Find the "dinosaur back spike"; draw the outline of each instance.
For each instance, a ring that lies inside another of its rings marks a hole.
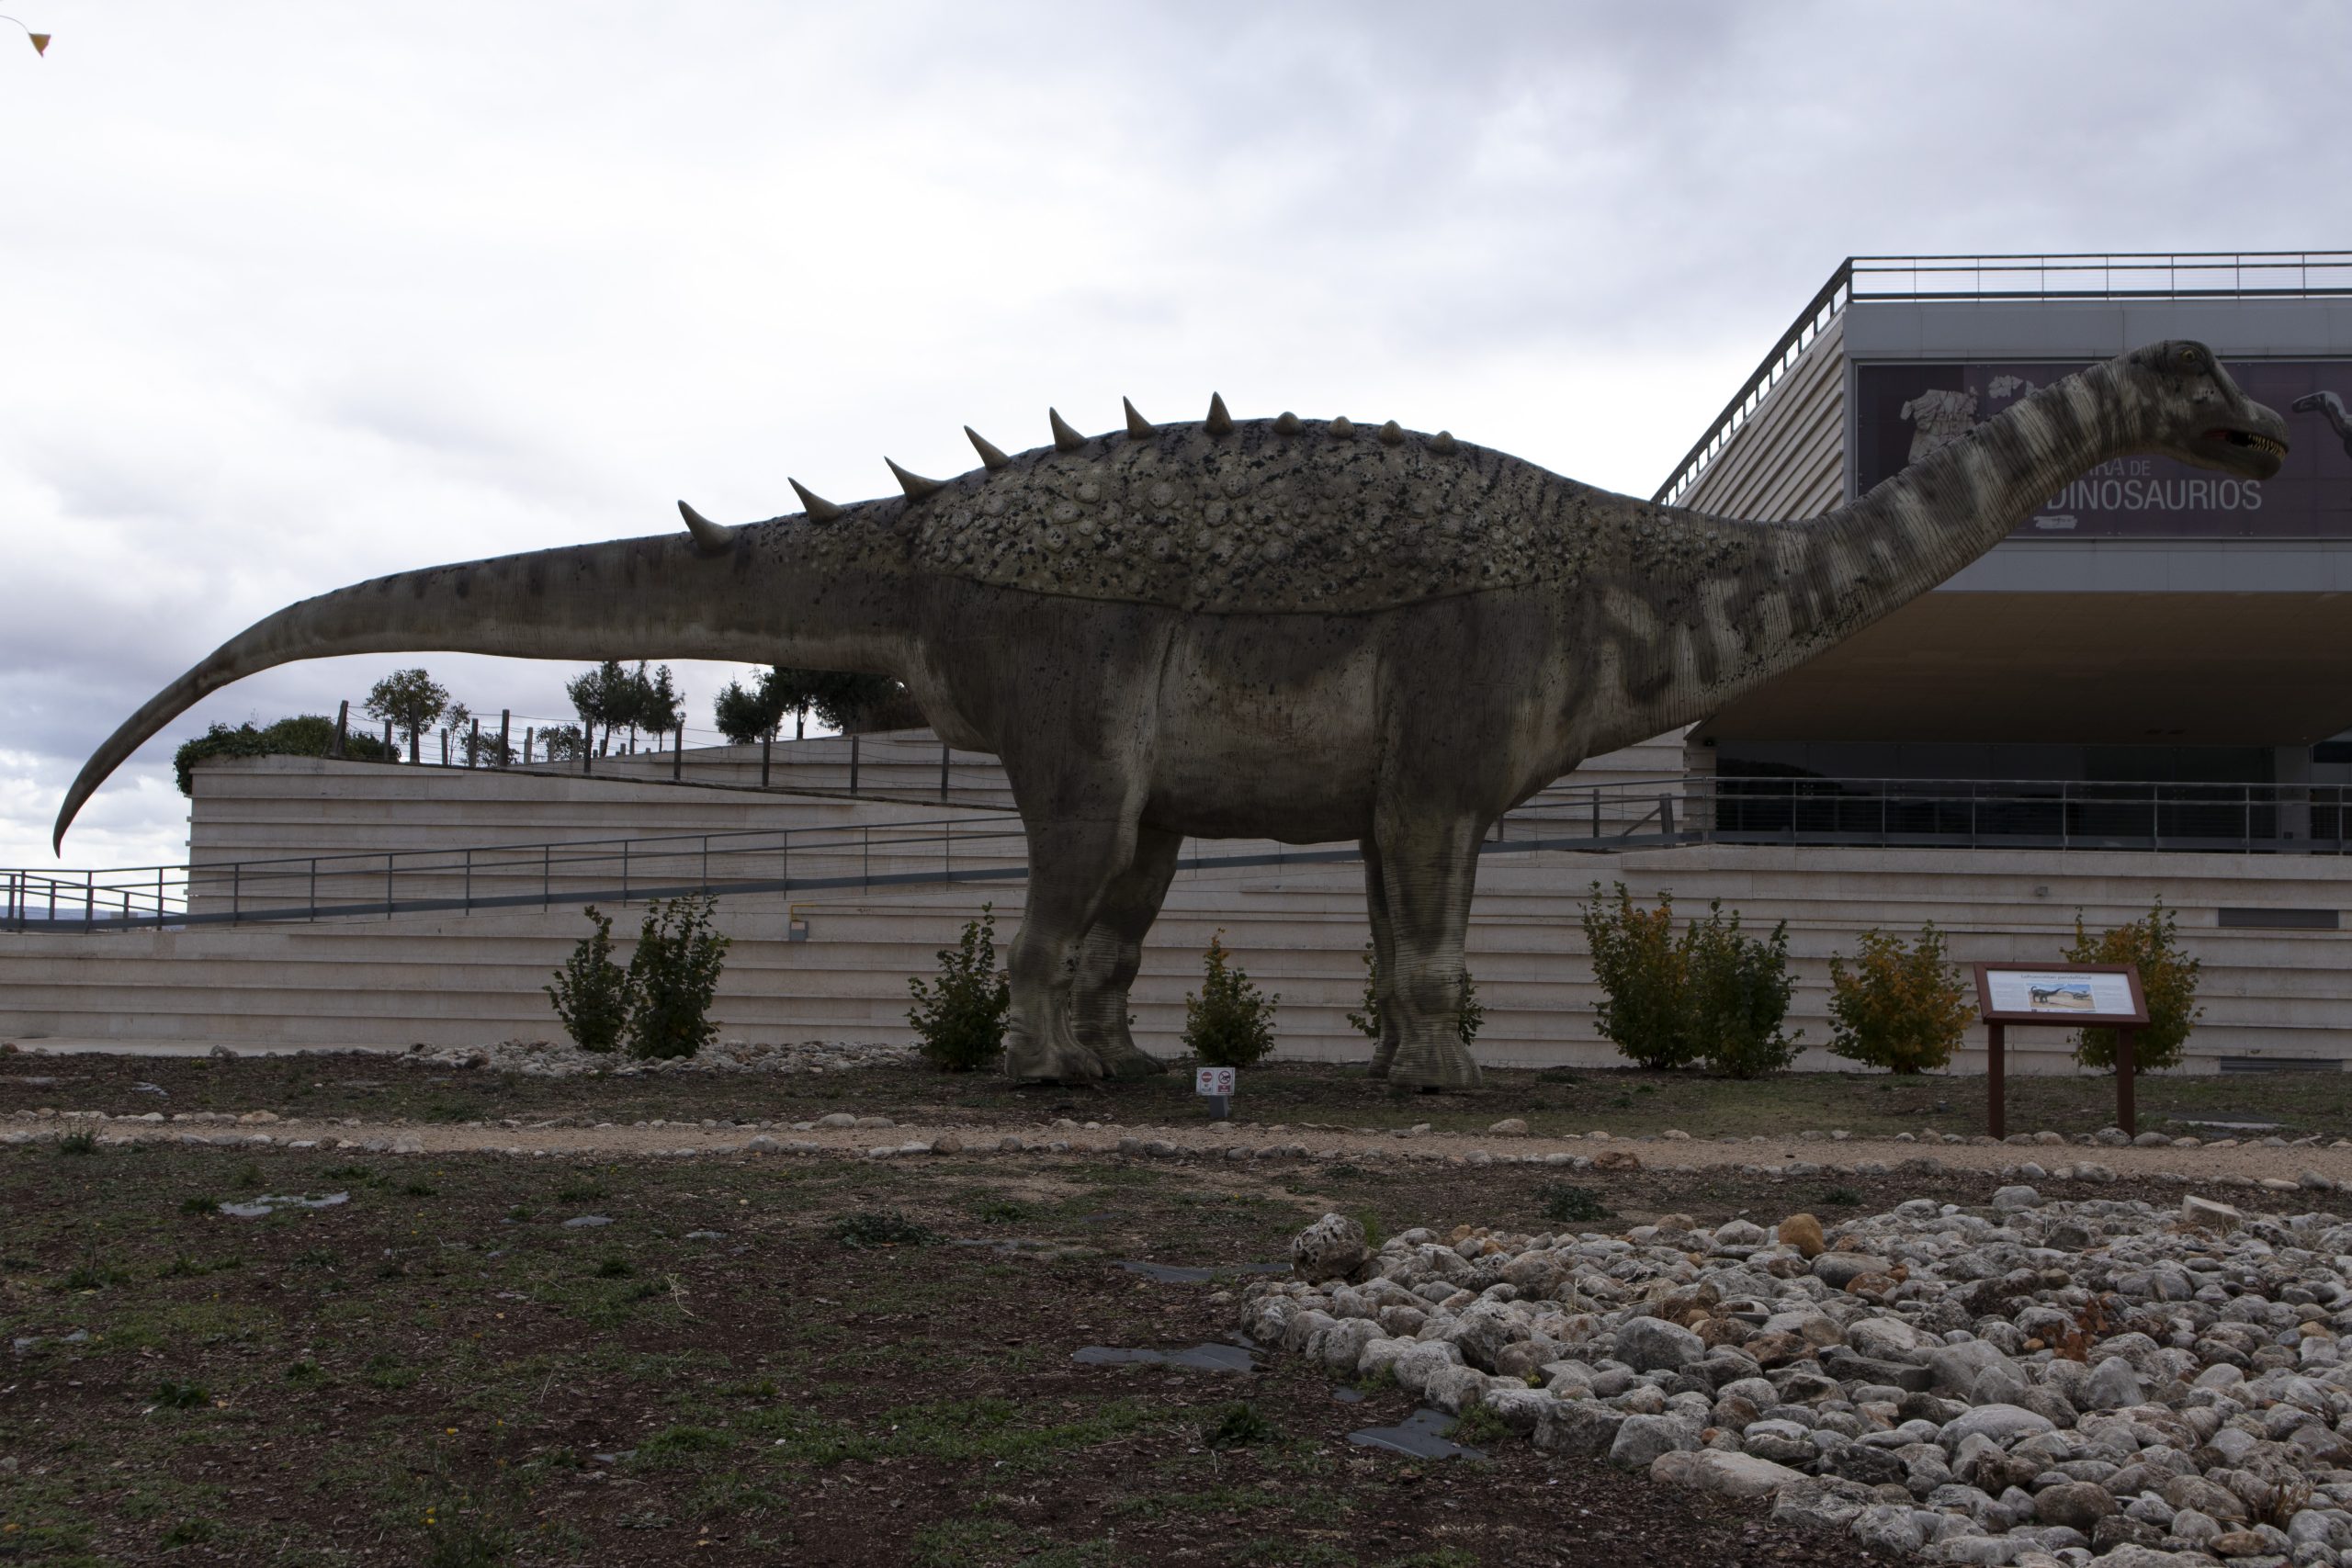
[[[1234,422],[1220,394],[1213,392],[1205,423],[1206,430],[1213,435],[1227,435],[1234,430]]]
[[[718,554],[732,548],[736,534],[732,528],[713,523],[699,513],[684,500],[678,500],[677,505],[684,523],[697,547],[705,554]]]
[[[1274,427],[1277,432],[1284,435],[1295,435],[1303,427],[1303,423],[1294,412],[1284,411],[1274,420]]]
[[[1398,422],[1392,418],[1385,423],[1378,431],[1378,438],[1385,445],[1394,446],[1401,444],[1404,439],[1404,433]]]
[[[1056,410],[1049,408],[1049,422],[1056,447],[1065,452],[1080,450],[1085,444],[1085,437],[1065,422]]]
[[[1148,438],[1156,434],[1156,429],[1136,409],[1131,400],[1123,398],[1126,432],[1131,438],[1139,439]]]
[[[812,522],[824,523],[834,521],[844,515],[845,509],[819,496],[797,480],[788,479],[788,482],[798,497],[808,516]]]
[[[1011,460],[1005,453],[979,434],[972,427],[966,425],[964,431],[981,459],[984,468],[992,471],[1008,468]]]
[[[920,500],[944,489],[944,482],[909,471],[886,456],[885,461],[907,498]]]

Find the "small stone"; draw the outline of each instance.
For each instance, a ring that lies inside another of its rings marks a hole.
[[[1491,1134],[1500,1136],[1522,1137],[1528,1135],[1529,1130],[1527,1122],[1521,1118],[1505,1118],[1491,1124],[1488,1130]]]
[[[1803,1258],[1813,1259],[1826,1250],[1826,1245],[1820,1222],[1810,1213],[1799,1213],[1786,1216],[1777,1227],[1777,1238],[1781,1244],[1794,1247]]]
[[[954,1133],[943,1133],[933,1139],[931,1145],[931,1152],[934,1155],[944,1156],[961,1154],[965,1146],[961,1138]]]
[[[2109,1356],[2095,1367],[2086,1382],[2079,1403],[2093,1410],[2109,1412],[2143,1404],[2146,1396],[2141,1382],[2129,1362],[2122,1356]]]
[[[1308,1283],[1351,1277],[1364,1267],[1371,1257],[1363,1225],[1351,1217],[1334,1213],[1327,1214],[1295,1236],[1290,1247],[1294,1272]]]
[[[1623,1324],[1617,1331],[1617,1358],[1638,1371],[1677,1370],[1705,1359],[1706,1346],[1699,1335],[1688,1328],[1654,1317],[1634,1317]]]
[[[2117,1501],[2102,1487],[2090,1482],[2070,1481],[2047,1487],[2034,1496],[2034,1517],[2040,1523],[2071,1528],[2089,1536],[2101,1519],[2117,1512]]]
[[[2041,1201],[2041,1195],[2033,1187],[2022,1185],[2011,1185],[1998,1188],[1993,1195],[1992,1203],[1996,1209],[2011,1212],[2039,1207]]]
[[[2181,1217],[2184,1224],[2221,1230],[2233,1230],[2244,1224],[2245,1217],[2243,1212],[2232,1206],[2193,1195],[2184,1198],[2181,1208]]]

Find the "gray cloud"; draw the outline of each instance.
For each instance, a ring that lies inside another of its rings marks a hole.
[[[1245,413],[1286,408],[1445,425],[1596,482],[1646,492],[1840,256],[1850,251],[2260,248],[2328,242],[2347,169],[2331,123],[2352,22],[2334,6],[2143,4],[1736,4],[1071,7],[1061,5],[409,6],[393,13],[282,3],[218,11],[50,0],[51,56],[0,51],[0,137],[29,153],[0,165],[11,275],[0,402],[0,860],[45,858],[47,812],[83,755],[150,691],[260,614],[344,581],[428,562],[670,528],[680,492],[718,516],[767,516],[789,505],[786,474],[845,498],[883,491],[882,452],[931,473],[960,469],[966,421],[1014,447],[1042,440],[1044,406],[1106,429],[1124,393],[1163,418],[1191,417],[1218,388]],[[392,660],[343,660],[277,671],[210,699],[96,803],[68,852],[85,863],[173,853],[186,829],[158,760],[202,725],[355,699]],[[560,712],[560,668],[425,659],[478,706]],[[703,722],[718,670],[688,681]]]

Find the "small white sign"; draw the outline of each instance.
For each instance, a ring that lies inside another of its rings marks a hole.
[[[1230,1066],[1196,1068],[1196,1094],[1208,1097],[1229,1098],[1235,1094],[1237,1070]]]

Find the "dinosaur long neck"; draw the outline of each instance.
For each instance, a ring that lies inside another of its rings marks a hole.
[[[1649,735],[1701,719],[1941,583],[1989,550],[2075,477],[2101,463],[2149,446],[2121,367],[2109,361],[2054,382],[1906,468],[1851,503],[1804,522],[1752,523],[1706,518],[1705,526],[1729,530],[1727,553],[1739,566],[1701,586],[1700,625],[1658,705],[1634,726]]]

